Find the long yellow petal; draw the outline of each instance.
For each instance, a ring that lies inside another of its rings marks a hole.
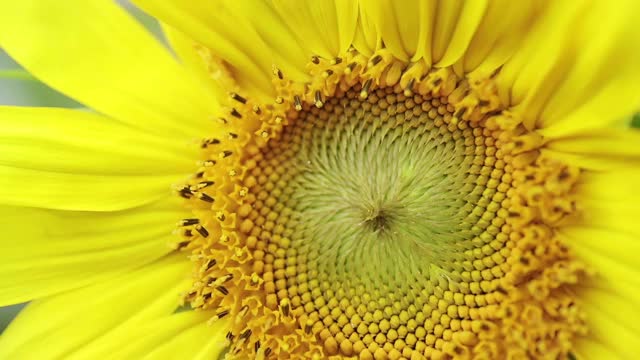
[[[143,205],[154,201],[170,193],[171,185],[180,182],[184,177],[172,175],[113,175],[79,174],[33,170],[0,165],[0,204],[12,206],[25,206],[52,209],[90,211],[115,211]]]
[[[332,58],[338,55],[340,47],[340,43],[338,31],[338,23],[335,3],[333,0],[327,1],[316,1],[274,0],[274,6],[283,21],[297,34],[299,39],[304,42],[304,46],[313,53],[328,58]]]
[[[122,273],[150,262],[171,251],[169,244],[174,238],[172,231],[177,221],[188,216],[188,212],[180,209],[179,200],[171,197],[146,206],[130,210],[109,213],[58,211],[30,208],[0,207],[0,288],[0,305],[18,303],[65,291]]]
[[[170,137],[182,136],[189,138],[200,136],[209,125],[212,113],[216,108],[214,96],[179,65],[161,45],[114,2],[99,0],[71,0],[67,1],[45,0],[26,0],[4,3],[0,18],[0,46],[29,71],[45,83],[96,110],[151,133],[161,134]]]
[[[517,50],[521,42],[538,12],[535,8],[538,2],[516,2],[508,0],[497,0],[489,2],[484,16],[475,33],[464,56],[463,63],[464,72],[475,72],[473,76],[478,77],[487,77],[506,62]]]
[[[630,0],[613,3],[603,1],[573,2],[554,2],[541,16],[541,20],[528,38],[524,39],[522,48],[505,65],[498,77],[502,91],[511,93],[502,96],[515,106],[514,112],[523,118],[525,125],[530,129],[543,127],[557,135],[570,133],[578,130],[611,125],[640,108],[640,69],[637,65],[640,61],[640,34],[637,30],[635,14],[640,10],[640,3]]]
[[[201,79],[205,86],[209,87],[218,99],[222,99],[228,95],[229,88],[225,86],[224,79],[220,79],[223,75],[220,69],[214,68],[205,58],[207,53],[202,53],[201,45],[182,32],[167,24],[162,23],[161,25],[165,38],[185,68],[195,74],[195,76]]]
[[[479,0],[475,1],[468,1],[464,3],[459,15],[455,29],[452,34],[449,42],[443,55],[438,61],[436,65],[443,67],[452,65],[463,57],[486,12],[488,5],[488,0]]]
[[[188,311],[162,316],[143,323],[128,323],[118,327],[115,331],[110,331],[104,336],[90,343],[70,355],[69,359],[99,359],[104,358],[139,359],[216,359],[228,345],[225,336],[228,331],[223,320],[210,326],[207,322],[214,314],[207,312],[201,312]],[[175,302],[175,294],[169,294],[173,296]]]
[[[640,131],[628,128],[618,129],[609,128],[572,133],[562,137],[556,137],[554,133],[550,134],[544,130],[540,132],[549,140],[546,144],[544,152],[548,155],[584,169],[601,170],[619,168],[637,168],[640,164]]]
[[[172,27],[211,49],[214,55],[223,61],[229,66],[242,89],[248,89],[258,96],[265,96],[272,93],[273,89],[271,82],[271,67],[274,62],[269,50],[255,29],[247,19],[236,16],[226,4],[201,0],[188,2],[173,0],[161,1],[135,0],[134,3],[153,16]],[[228,89],[234,91],[238,89]]]
[[[115,175],[186,174],[192,171],[198,152],[198,147],[184,140],[165,138],[143,132],[103,116],[85,111],[53,108],[0,107],[0,165],[27,169],[75,174]]]
[[[136,270],[93,285],[56,296],[32,302],[19,315],[0,338],[0,359],[34,359],[66,357],[94,342],[100,343],[100,339],[108,337],[112,333],[136,326],[143,326],[159,318],[170,316],[177,307],[180,293],[188,288],[191,263],[183,254],[177,254]],[[116,351],[123,344],[115,342],[111,344],[111,351]]]

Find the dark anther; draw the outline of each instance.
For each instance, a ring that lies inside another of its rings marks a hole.
[[[297,111],[301,111],[302,109],[302,105],[300,97],[297,95],[295,95],[294,98],[294,106]]]
[[[479,100],[478,103],[479,106],[486,106],[490,104],[491,103],[487,100]]]
[[[454,113],[454,117],[458,118],[462,117],[466,113],[467,109],[466,107],[463,107]]]
[[[230,95],[230,97],[234,100],[239,102],[243,104],[246,104],[247,100],[243,97],[239,95],[236,93],[231,92]]]
[[[180,221],[180,226],[185,226],[194,225],[199,223],[199,219],[195,218],[187,218],[189,219],[184,219]]]
[[[182,241],[177,244],[177,249],[180,250],[186,247],[190,242],[191,241]]]
[[[238,137],[238,135],[234,133],[230,132],[229,135],[230,138],[233,139],[237,139]]]
[[[333,70],[329,69],[327,69],[324,73],[325,76],[327,77],[333,74],[334,72]]]
[[[311,57],[311,62],[316,65],[320,63],[320,58],[317,56],[315,55]]]
[[[220,221],[224,221],[226,218],[226,216],[222,213],[219,214],[215,217]]]
[[[316,91],[315,94],[315,103],[316,107],[320,108],[323,105],[322,96],[320,92],[321,91]]]
[[[239,119],[243,118],[242,117],[242,115],[234,108],[232,108],[231,113],[231,115]]]
[[[312,325],[308,324],[306,324],[304,330],[306,334],[310,334],[312,329]]]
[[[415,82],[415,79],[411,79],[407,85],[406,89],[404,90],[411,92],[413,91],[413,87]]]
[[[223,124],[227,124],[229,122],[225,119],[227,118],[220,117],[219,116],[218,121]]]
[[[230,330],[226,335],[226,339],[230,341],[231,343],[235,337]]]
[[[366,80],[363,86],[362,91],[364,92],[368,92],[370,88],[372,83],[372,79],[367,79],[369,80]]]
[[[188,188],[184,188],[179,190],[179,195],[184,198],[188,199],[192,197],[193,193]]]
[[[229,310],[224,310],[216,314],[216,316],[218,319],[222,319],[223,318],[229,314]]]
[[[201,189],[212,185],[216,183],[213,181],[204,181],[199,183],[198,184],[198,188]]]
[[[342,62],[342,58],[338,57],[336,57],[333,62],[335,64],[340,64]]]
[[[203,178],[204,174],[204,172],[202,171],[197,172],[194,176],[196,178]],[[214,163],[215,165],[215,162]]]
[[[255,105],[253,108],[253,112],[257,115],[260,115],[261,114],[261,110],[259,106]]]
[[[434,80],[433,83],[434,86],[437,86],[442,83],[443,80],[440,78],[438,78]]]
[[[225,282],[225,283],[233,279],[233,274],[227,274],[229,275],[225,275],[223,282]]]
[[[225,158],[230,156],[232,155],[232,151],[226,150],[221,153],[221,157]]]
[[[214,259],[209,259],[206,264],[205,269],[208,270],[210,269],[217,264],[217,261]]]
[[[250,329],[248,329],[242,333],[241,334],[239,337],[241,339],[246,339],[250,337],[252,333],[252,330]]]
[[[226,287],[222,286],[218,286],[217,288],[216,286],[216,290],[218,290],[221,294],[226,295],[230,294],[229,293],[228,289]]]
[[[192,230],[190,229],[188,229],[184,231],[183,236],[188,237],[192,237],[193,235]]]
[[[377,55],[375,56],[370,60],[372,64],[373,65],[375,66],[376,65],[382,60],[382,56],[381,55]]]
[[[266,348],[264,354],[266,355],[264,356],[269,356],[271,354],[272,350],[271,348]]]
[[[209,236],[209,233],[203,226],[199,225],[194,229],[201,235],[206,238],[207,237]]]
[[[220,140],[218,139],[213,138],[211,139],[206,139],[202,140],[201,147],[204,148],[205,148],[210,145],[215,145],[220,144]]]
[[[207,202],[212,203],[216,200],[215,199],[208,195],[204,193],[198,193],[197,197],[201,200]]]
[[[254,352],[256,352],[257,353],[260,348],[261,344],[259,340],[257,340],[254,345]]]
[[[350,63],[347,67],[351,70],[349,71],[353,71],[357,65],[357,64],[358,63],[354,62],[352,63]]]
[[[277,76],[279,80],[283,80],[284,77],[282,71],[280,69],[276,68],[274,68],[273,71],[274,75],[276,75]]]

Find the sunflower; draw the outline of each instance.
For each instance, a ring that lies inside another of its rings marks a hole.
[[[66,1],[5,1],[0,18],[0,46],[33,75],[89,109],[0,107],[1,305],[31,302],[0,338],[0,359],[50,358],[402,359],[607,359],[635,357],[640,332],[639,229],[635,220],[640,210],[640,135],[622,124],[640,105],[640,33],[636,23],[639,1],[494,1],[134,1],[162,23],[169,50],[153,38],[116,3],[98,0]]]

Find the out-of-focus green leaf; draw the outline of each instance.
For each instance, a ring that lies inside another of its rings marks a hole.
[[[637,113],[632,117],[630,125],[634,128],[640,128],[640,113]]]

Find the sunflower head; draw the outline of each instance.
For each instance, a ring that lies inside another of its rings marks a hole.
[[[272,77],[278,92],[272,102],[265,104],[234,92],[229,96],[229,113],[220,120],[223,136],[202,140],[203,164],[192,181],[177,190],[191,205],[199,218],[183,222],[180,246],[191,250],[197,264],[196,281],[187,298],[195,308],[218,309],[215,319],[230,316],[231,356],[281,357],[285,354],[306,358],[336,355],[364,358],[399,358],[484,356],[490,359],[503,352],[515,356],[523,351],[565,355],[572,349],[570,339],[585,332],[583,317],[569,290],[585,272],[585,266],[573,257],[567,247],[552,239],[553,227],[575,212],[574,186],[579,176],[579,169],[541,156],[542,137],[520,125],[499,99],[493,79],[473,80],[456,75],[450,68],[431,69],[423,64],[395,60],[385,48],[367,58],[354,49],[337,58],[312,57],[307,67],[312,81],[305,83],[294,82],[276,67]],[[555,318],[544,318],[543,306],[554,310]],[[243,135],[233,129],[253,124]]]
[[[640,36],[634,18],[638,1],[607,2],[411,1],[134,1],[160,21],[178,63],[115,4],[98,0],[10,2],[0,14],[0,44],[29,71],[94,111],[0,107],[0,182],[0,229],[10,231],[0,248],[0,282],[18,278],[0,294],[3,304],[37,299],[0,339],[0,358],[64,357],[91,358],[165,358],[288,359],[515,359],[634,358],[640,322],[636,254],[640,250],[634,216],[639,204],[634,187],[640,180],[639,134],[617,124],[640,105]],[[45,334],[66,339],[38,346],[31,339]],[[71,302],[77,310],[57,312]],[[27,323],[42,326],[32,332]]]

